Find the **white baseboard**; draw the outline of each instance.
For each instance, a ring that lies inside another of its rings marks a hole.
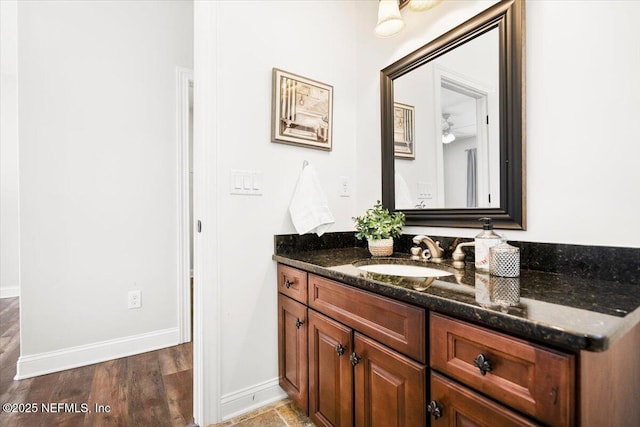
[[[148,333],[110,340],[43,353],[18,357],[17,373],[14,379],[18,380],[70,369],[142,353],[176,345],[178,344],[179,334],[178,328],[169,328]]]
[[[286,393],[280,388],[278,378],[271,380],[243,389],[239,391],[222,396],[221,403],[222,420],[225,421],[287,397]]]
[[[0,287],[0,298],[4,298],[19,297],[20,293],[20,288],[17,286],[13,287]]]

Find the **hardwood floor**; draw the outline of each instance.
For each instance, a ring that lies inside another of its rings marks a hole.
[[[13,380],[16,373],[16,363],[19,356],[19,298],[0,299],[0,403],[26,404],[37,413],[14,412],[0,411],[0,427],[45,427],[54,426],[77,427],[127,426],[160,427],[186,426],[192,422],[192,347],[190,343],[142,354],[18,381]],[[22,406],[14,409],[26,408]]]

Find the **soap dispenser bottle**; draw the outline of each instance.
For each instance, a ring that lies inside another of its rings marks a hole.
[[[484,221],[483,227],[483,231],[475,237],[475,265],[476,271],[489,272],[489,266],[490,248],[499,244],[502,243],[502,237],[493,231],[493,226],[491,218],[485,218],[480,218],[480,221]]]

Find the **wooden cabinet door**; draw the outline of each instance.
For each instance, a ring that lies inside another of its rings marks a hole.
[[[431,414],[431,427],[511,427],[534,426],[538,425],[511,410],[480,395],[463,386],[432,371],[431,376],[431,401],[428,406]]]
[[[353,350],[351,329],[313,310],[308,310],[309,324],[309,416],[316,426],[353,427],[353,370],[349,357]]]
[[[278,298],[278,335],[279,383],[299,409],[308,415],[308,338],[307,307],[279,293]]]
[[[355,425],[359,427],[425,427],[426,419],[425,366],[410,359],[365,336],[355,333],[355,352],[352,356],[355,367]]]

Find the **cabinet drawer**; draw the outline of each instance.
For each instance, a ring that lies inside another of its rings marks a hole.
[[[425,338],[425,313],[424,309],[419,308],[347,286],[321,277],[309,274],[309,306],[353,328],[384,344],[425,364],[426,353]]]
[[[467,426],[488,427],[510,427],[533,426],[538,425],[509,409],[484,397],[457,383],[433,372],[431,372],[431,401],[428,406],[431,416],[431,427]]]
[[[278,263],[277,269],[278,283],[278,291],[296,300],[305,304],[307,303],[307,273],[303,271],[287,266]]]
[[[430,324],[430,355],[432,368],[456,379],[475,389],[547,424],[555,426],[568,426],[573,424],[574,404],[574,356],[554,351],[480,327],[439,315],[431,313]],[[482,357],[486,360],[485,366],[489,369],[483,374],[477,365],[483,366]]]

